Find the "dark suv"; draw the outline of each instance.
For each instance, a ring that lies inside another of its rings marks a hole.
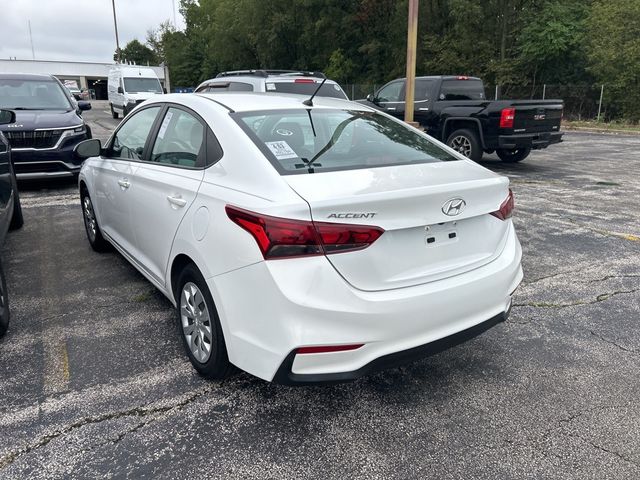
[[[4,245],[3,244],[8,230],[20,228],[23,224],[22,210],[18,193],[17,184],[11,160],[11,148],[6,138],[0,129],[0,246]],[[9,321],[9,309],[7,291],[4,271],[2,262],[0,260],[0,337],[4,335],[8,327]],[[13,112],[6,110],[0,110],[0,126],[15,123],[15,116]]]
[[[0,74],[0,108],[14,111],[16,115],[16,122],[6,125],[0,125],[1,129],[11,145],[13,160],[17,177],[21,179],[69,176],[78,174],[82,161],[73,156],[73,149],[77,143],[91,137],[91,131],[81,117],[81,111],[91,109],[91,103],[83,101],[75,102],[68,90],[55,77],[48,75],[20,74]]]

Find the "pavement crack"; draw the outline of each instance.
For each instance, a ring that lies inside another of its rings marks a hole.
[[[601,302],[618,295],[625,294],[631,294],[640,291],[640,288],[629,290],[616,290],[618,291],[604,293],[597,295],[595,299],[589,301],[581,300],[573,302],[563,303],[541,302],[534,302],[516,303],[512,305],[512,308],[523,307],[546,308],[554,308],[558,309],[576,306],[592,305]]]
[[[590,333],[597,338],[604,342],[612,345],[625,352],[635,354],[637,355],[638,353],[636,350],[625,347],[613,341],[606,338],[600,334],[599,334],[593,330],[590,330]]]
[[[137,430],[152,422],[161,414],[174,410],[178,410],[193,402],[200,397],[210,392],[214,387],[208,387],[189,396],[175,404],[153,407],[142,406],[91,417],[86,417],[76,421],[56,431],[42,436],[33,442],[20,448],[11,451],[0,458],[0,471],[13,463],[20,457],[47,445],[52,441],[85,426],[126,417],[155,417],[150,420],[140,424],[107,443],[116,443],[121,440],[124,436]]]

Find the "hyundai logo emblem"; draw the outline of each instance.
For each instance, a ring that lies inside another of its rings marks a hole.
[[[442,208],[442,212],[446,215],[451,216],[455,216],[460,214],[464,209],[467,203],[461,198],[456,198],[449,200],[443,204]]]
[[[282,136],[292,136],[293,134],[293,132],[289,130],[281,128],[276,130],[276,133]]]

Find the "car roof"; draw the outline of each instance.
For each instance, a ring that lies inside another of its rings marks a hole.
[[[309,95],[239,92],[220,92],[214,93],[171,94],[171,96],[177,95],[176,99],[179,99],[181,95],[193,95],[211,100],[234,112],[241,112],[267,110],[288,109],[297,109],[310,108],[301,103],[309,98]],[[366,111],[374,111],[374,110],[362,104],[338,98],[316,96],[313,100],[313,107],[343,109]],[[165,95],[162,97],[169,97]]]
[[[238,75],[215,77],[202,82],[195,88],[197,89],[208,85],[220,83],[248,83],[254,85],[260,85],[264,82],[277,83],[281,82],[286,83],[295,82],[296,79],[314,79],[315,83],[320,83],[323,79],[316,77],[312,77],[301,74],[298,75],[288,74],[286,75],[271,75],[263,77],[262,76],[246,75]],[[325,84],[337,84],[337,82],[330,79],[326,79]]]
[[[15,74],[8,74],[0,73],[0,79],[9,80],[52,80],[55,78],[51,75],[43,74],[23,74],[19,73]]]

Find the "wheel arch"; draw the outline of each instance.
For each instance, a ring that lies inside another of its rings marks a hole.
[[[442,141],[446,143],[449,135],[456,130],[461,129],[468,129],[477,133],[483,151],[486,148],[481,123],[479,119],[466,117],[449,117],[444,121]]]

